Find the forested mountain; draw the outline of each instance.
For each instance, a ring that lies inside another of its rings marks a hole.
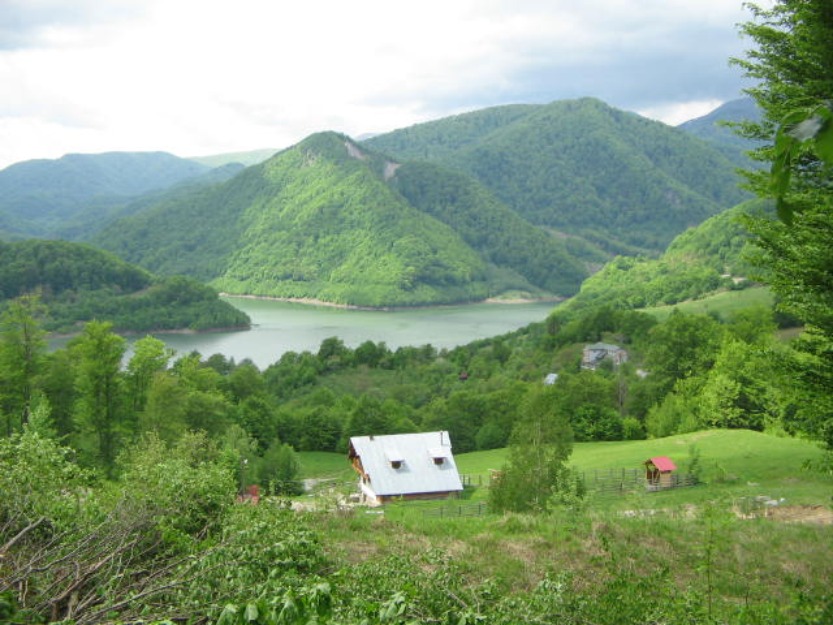
[[[565,243],[537,230],[508,209],[472,179],[434,167],[410,164],[403,167],[335,133],[320,133],[215,187],[171,198],[105,229],[93,242],[153,271],[164,274],[185,273],[209,282],[225,292],[294,298],[311,298],[344,304],[368,306],[410,305],[480,300],[510,288],[565,296],[574,293],[587,272],[568,252]]]
[[[210,167],[163,152],[113,152],[101,154],[70,154],[55,160],[39,159],[14,164],[0,171],[0,234],[5,233],[6,237],[52,237],[74,221],[82,220],[89,224],[105,216],[115,207],[146,193],[166,188],[210,171]]]
[[[759,122],[761,118],[761,112],[751,97],[733,100],[725,103],[706,115],[680,124],[678,128],[684,131],[712,144],[734,163],[740,167],[749,168],[753,162],[746,156],[746,152],[756,147],[756,143],[740,136],[732,129],[731,124],[738,124],[744,122]]]
[[[521,275],[532,284],[553,293],[572,293],[588,273],[577,257],[600,262],[604,259],[596,250],[589,249],[578,240],[557,238],[533,226],[509,209],[482,185],[467,175],[429,163],[413,161],[402,165],[397,171],[391,182],[411,204],[450,226],[473,248],[493,265],[508,268]]]
[[[0,311],[4,310],[13,299],[37,293],[44,308],[43,326],[48,331],[73,331],[81,322],[99,319],[110,321],[115,329],[140,331],[186,329],[200,330],[217,328],[248,327],[250,321],[245,314],[218,298],[216,291],[190,278],[178,277],[159,278],[104,251],[79,243],[30,239],[12,243],[0,243]]]
[[[88,241],[160,275],[188,275],[231,293],[320,300],[360,306],[414,305],[478,300],[508,292],[564,296],[575,294],[590,267],[600,266],[613,254],[653,256],[663,251],[674,236],[742,199],[733,165],[712,146],[677,129],[611,108],[596,99],[584,99],[541,105],[513,105],[481,110],[375,137],[361,144],[334,133],[319,133],[253,167],[232,164],[213,169],[163,153],[72,155],[57,160],[24,162],[0,172],[0,234],[10,239],[36,235]]]
[[[368,139],[364,144],[403,160],[428,160],[465,171],[492,190],[502,201],[531,223],[582,236],[617,253],[660,253],[676,234],[741,201],[746,196],[738,188],[734,165],[716,149],[682,131],[606,105],[590,98],[539,105],[497,107],[421,124]]]

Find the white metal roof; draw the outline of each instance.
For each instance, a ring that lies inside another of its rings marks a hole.
[[[462,491],[463,488],[451,450],[451,442],[447,431],[351,437],[350,442],[353,453],[360,458],[363,470],[370,478],[370,487],[378,496],[391,496],[426,493]],[[443,459],[439,464],[434,459]],[[393,466],[394,459],[399,467]]]

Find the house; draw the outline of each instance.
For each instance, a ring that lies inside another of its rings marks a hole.
[[[650,490],[657,490],[666,488],[670,488],[674,486],[673,472],[676,468],[675,464],[667,457],[663,456],[659,456],[648,459],[643,463],[646,468],[646,487]]]
[[[348,456],[359,477],[359,486],[363,499],[368,503],[377,504],[396,499],[422,499],[445,498],[462,491],[463,486],[452,453],[451,442],[447,431],[351,437]]]
[[[582,355],[581,368],[586,369],[595,370],[605,359],[610,359],[615,367],[627,361],[628,357],[627,351],[616,345],[599,342],[585,346]]]

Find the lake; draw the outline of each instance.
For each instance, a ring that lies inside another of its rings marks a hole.
[[[218,332],[191,334],[161,334],[155,335],[181,355],[196,350],[205,357],[218,353],[239,362],[248,358],[262,370],[279,359],[287,351],[310,351],[315,353],[324,339],[335,336],[341,339],[348,347],[355,348],[364,341],[385,342],[390,349],[408,345],[419,346],[429,343],[437,348],[450,348],[476,340],[506,333],[535,322],[543,322],[554,307],[554,303],[493,304],[489,303],[382,311],[355,310],[235,297],[224,297],[224,299],[249,315],[253,325],[250,331]]]

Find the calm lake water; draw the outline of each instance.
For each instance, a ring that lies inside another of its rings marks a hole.
[[[262,370],[275,362],[287,351],[317,351],[323,339],[336,336],[353,349],[366,340],[386,343],[390,349],[408,345],[419,346],[429,343],[437,348],[450,348],[483,338],[499,335],[545,319],[556,304],[550,303],[512,304],[480,304],[388,311],[351,310],[254,299],[226,297],[227,301],[248,314],[254,326],[248,331],[189,334],[160,334],[156,336],[181,355],[196,350],[205,357],[218,353],[239,362],[248,358]]]

